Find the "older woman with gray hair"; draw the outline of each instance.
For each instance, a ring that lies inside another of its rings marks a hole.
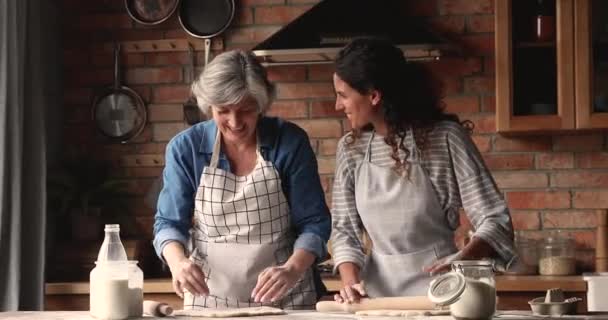
[[[290,309],[311,309],[324,290],[313,263],[325,256],[331,225],[329,212],[319,178],[316,160],[306,132],[294,124],[264,115],[273,101],[274,88],[267,78],[266,72],[251,53],[236,50],[220,54],[209,64],[191,87],[200,107],[212,119],[193,126],[174,137],[167,146],[162,189],[159,196],[154,227],[154,246],[160,258],[167,263],[172,274],[174,291],[184,299],[184,308],[234,308],[266,305]]]

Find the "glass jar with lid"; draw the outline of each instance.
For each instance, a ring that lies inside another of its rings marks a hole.
[[[574,240],[562,232],[558,231],[553,233],[548,237],[542,240],[539,246],[539,273],[542,275],[572,275],[576,273],[576,261],[574,251]]]
[[[505,272],[506,274],[527,275],[533,275],[538,273],[538,265],[539,261],[538,252],[538,244],[536,240],[527,237],[519,231],[515,231],[515,246],[517,253],[517,257],[513,263]]]
[[[452,271],[440,276],[432,281],[430,285],[428,295],[430,300],[440,306],[444,306],[449,305],[450,312],[453,317],[457,319],[473,319],[480,320],[491,319],[495,312],[496,308],[496,288],[494,276],[494,262],[486,260],[464,260],[452,262]]]

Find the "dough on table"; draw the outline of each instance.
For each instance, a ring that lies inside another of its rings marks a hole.
[[[363,310],[355,312],[355,315],[360,316],[386,316],[403,317],[424,316],[428,316],[449,315],[451,311],[447,310],[396,310],[380,309],[378,310]]]
[[[210,308],[206,309],[196,309],[180,310],[176,310],[171,314],[174,316],[181,316],[204,317],[213,318],[236,317],[261,316],[262,315],[278,315],[287,314],[284,310],[277,308],[264,306],[260,307],[237,308],[215,309]]]

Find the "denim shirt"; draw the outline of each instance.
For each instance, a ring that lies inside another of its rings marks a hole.
[[[262,155],[265,160],[272,162],[280,174],[282,189],[289,204],[292,224],[296,234],[294,249],[305,249],[319,258],[324,258],[327,252],[326,244],[330,235],[331,225],[329,209],[326,204],[317,168],[317,162],[306,132],[294,124],[277,118],[261,117],[257,125],[258,139]],[[185,248],[189,248],[189,231],[193,215],[195,196],[203,169],[210,161],[218,127],[212,119],[195,125],[175,136],[167,145],[165,159],[165,167],[163,171],[163,187],[159,195],[155,217],[153,243],[158,256],[163,260],[162,251],[165,245],[172,241],[179,241]],[[220,152],[218,167],[230,172],[230,165],[224,153]]]

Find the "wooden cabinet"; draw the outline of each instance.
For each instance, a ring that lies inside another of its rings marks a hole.
[[[608,43],[608,0],[495,0],[496,93],[496,123],[498,133],[604,128],[608,128],[608,58],[606,47]]]

